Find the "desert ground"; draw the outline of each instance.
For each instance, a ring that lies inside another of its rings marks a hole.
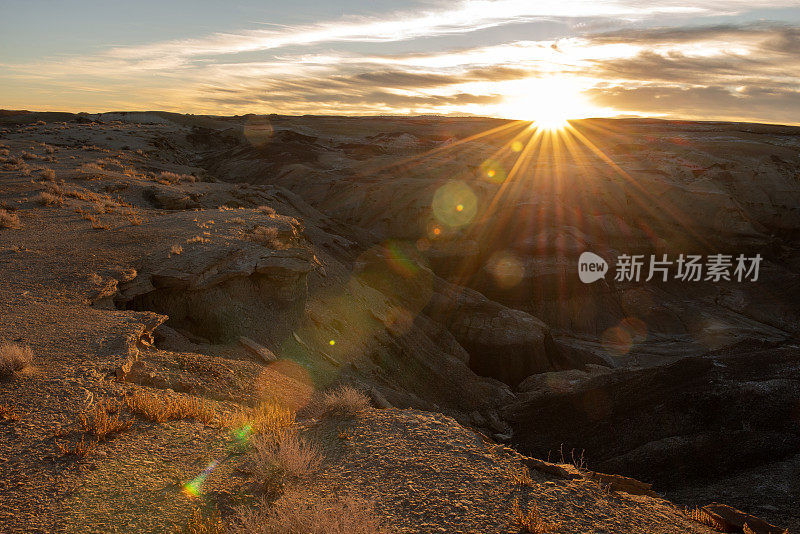
[[[153,112],[82,114],[5,111],[0,120],[0,532],[561,532],[565,533],[800,532],[800,128],[760,124],[594,119],[573,122],[568,134],[542,132],[523,122],[476,118],[419,117],[201,116]],[[587,249],[609,259],[624,254],[758,254],[763,258],[758,281],[615,281],[612,274],[590,285],[578,281],[578,255]]]

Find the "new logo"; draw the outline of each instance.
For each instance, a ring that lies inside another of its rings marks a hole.
[[[582,282],[587,284],[592,283],[604,277],[608,270],[608,264],[603,258],[591,252],[586,251],[580,255],[578,265],[579,277]]]

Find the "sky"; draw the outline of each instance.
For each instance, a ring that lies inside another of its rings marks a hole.
[[[273,1],[139,0],[0,0],[0,108],[60,111],[164,110],[188,113],[228,115],[250,113],[371,115],[376,114],[470,114],[534,120],[607,116],[645,116],[674,119],[729,120],[800,124],[800,3],[796,0],[664,0],[416,0]]]

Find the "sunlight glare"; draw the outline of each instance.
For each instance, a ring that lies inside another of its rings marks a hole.
[[[568,119],[584,118],[595,114],[599,110],[588,103],[575,81],[564,78],[529,78],[509,88],[505,98],[505,102],[500,106],[499,114],[507,118],[532,121],[534,127],[550,130],[556,130],[564,128],[568,123]]]

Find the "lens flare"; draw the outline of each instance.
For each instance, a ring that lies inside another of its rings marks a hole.
[[[199,496],[202,492],[202,486],[206,479],[215,468],[219,466],[220,462],[216,460],[212,460],[208,465],[201,474],[200,474],[191,481],[183,486],[183,490],[186,495],[194,498]]]
[[[274,130],[267,117],[260,116],[255,116],[247,119],[243,128],[243,134],[246,140],[252,145],[256,147],[260,147],[266,145],[270,140],[273,135]]]
[[[488,159],[482,163],[479,168],[480,175],[486,180],[493,183],[501,183],[506,180],[507,174],[503,166],[497,161],[492,159]]]
[[[494,254],[490,259],[487,265],[488,270],[492,275],[498,287],[505,289],[509,289],[518,285],[524,276],[525,271],[522,263],[513,252],[503,251]]]
[[[452,228],[459,228],[471,223],[477,212],[478,199],[471,189],[466,183],[459,181],[451,181],[439,188],[435,193],[433,198],[432,207],[436,219],[442,223]]]
[[[407,278],[413,277],[418,271],[419,267],[415,261],[407,255],[407,251],[408,247],[397,241],[391,240],[386,243],[387,261],[392,269]]]
[[[623,319],[615,326],[604,331],[601,337],[601,342],[608,353],[613,356],[622,356],[629,353],[633,349],[634,345],[643,342],[647,336],[647,327],[643,320],[633,317],[628,317]]]

